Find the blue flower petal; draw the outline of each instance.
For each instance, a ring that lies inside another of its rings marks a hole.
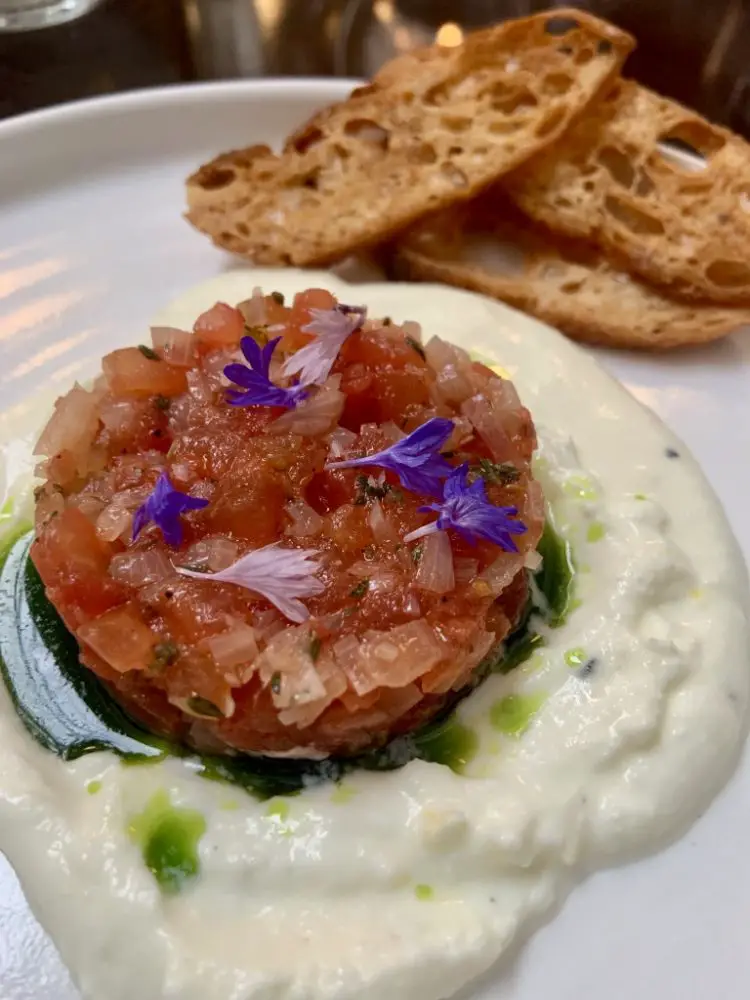
[[[190,496],[173,488],[166,470],[162,470],[151,494],[145,502],[135,513],[133,523],[132,540],[136,540],[145,526],[151,522],[158,527],[167,543],[175,548],[182,543],[183,533],[181,515],[187,511],[203,509],[208,505],[209,500]]]

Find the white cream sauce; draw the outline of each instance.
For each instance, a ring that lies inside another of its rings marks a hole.
[[[372,314],[419,320],[426,330],[494,358],[507,369],[536,420],[541,440],[538,468],[560,530],[572,541],[579,566],[578,607],[531,660],[507,677],[493,676],[460,707],[459,716],[479,734],[480,750],[464,776],[420,760],[389,774],[357,773],[339,787],[319,786],[283,803],[260,804],[240,790],[203,781],[178,760],[131,769],[109,754],[94,754],[68,765],[41,749],[22,729],[4,692],[0,692],[0,844],[18,871],[34,909],[49,930],[85,996],[97,1000],[430,1000],[447,997],[492,964],[567,892],[577,873],[651,850],[680,833],[705,807],[727,778],[744,737],[750,667],[746,570],[718,502],[684,446],[580,350],[546,327],[499,304],[442,287],[395,285],[350,286],[322,273],[234,272],[193,291],[158,317],[158,322],[185,326],[216,300],[240,301],[257,285],[287,293],[323,284],[346,300],[366,301]],[[129,819],[165,788],[175,804],[202,811],[209,827],[200,844],[202,877],[178,897],[163,897],[126,831]],[[507,696],[522,698],[504,707],[539,705],[524,732],[514,734],[494,728],[490,715]],[[4,429],[5,439],[29,440],[40,421],[35,405]],[[5,484],[23,472],[24,445],[6,446]],[[86,790],[93,779],[103,786],[96,796]]]

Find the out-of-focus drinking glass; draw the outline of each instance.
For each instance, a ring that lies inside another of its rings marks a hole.
[[[79,17],[100,4],[103,0],[0,0],[0,32],[10,32],[30,30],[58,25]]]

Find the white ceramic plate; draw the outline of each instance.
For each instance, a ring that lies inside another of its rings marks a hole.
[[[160,306],[197,282],[239,264],[213,248],[182,221],[184,176],[215,152],[263,140],[274,144],[314,110],[348,93],[346,81],[296,81],[224,84],[154,91],[82,103],[0,124],[0,411],[17,406],[38,388],[65,390],[74,379],[92,372],[102,354],[117,345],[133,342]],[[576,890],[560,914],[472,996],[499,1000],[746,1000],[750,973],[747,927],[750,923],[750,769],[747,759],[728,789],[682,841],[657,857],[593,877]],[[599,351],[600,359],[641,401],[656,411],[692,448],[722,499],[746,556],[750,555],[750,341],[747,332],[698,351],[659,358]],[[53,948],[28,911],[15,878],[0,855],[0,1000],[76,1000],[76,994]]]

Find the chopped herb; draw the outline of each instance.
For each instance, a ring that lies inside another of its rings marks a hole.
[[[159,361],[161,360],[159,356],[152,348],[142,344],[138,345],[138,349],[142,354],[145,357],[150,360]]]
[[[490,484],[509,485],[519,480],[520,474],[516,466],[509,462],[495,463],[486,458],[481,458],[477,464],[471,469],[470,476],[471,481],[481,478]]]
[[[171,404],[171,400],[167,397],[163,395],[157,395],[154,399],[154,404],[156,408],[160,410],[165,411],[169,410]]]
[[[279,694],[281,690],[281,675],[278,671],[273,674],[271,678],[270,685],[273,694]]]
[[[318,659],[321,651],[322,643],[321,639],[317,636],[312,636],[309,647],[309,654],[314,664]]]
[[[160,671],[174,663],[179,655],[179,649],[177,645],[169,639],[158,643],[153,647],[153,658],[149,666],[152,671]]]
[[[185,564],[179,566],[179,569],[188,571],[194,573],[198,573],[202,575],[209,576],[211,575],[204,564]]]
[[[405,339],[406,344],[410,347],[424,360],[426,360],[426,355],[425,351],[423,347],[417,340],[410,336],[406,336]]]
[[[278,291],[273,291],[270,296],[274,302],[281,306],[283,306],[285,302],[285,298],[284,294]]]
[[[403,501],[405,496],[403,491],[397,488],[390,487],[389,490],[387,499],[398,503]]]
[[[424,549],[424,543],[420,543],[415,546],[411,553],[413,560],[415,564],[419,564],[422,558]]]
[[[391,318],[387,316],[383,318],[382,323],[383,327],[388,327],[392,325],[393,322]]]
[[[34,499],[37,503],[45,495],[46,489],[45,485],[40,485],[35,488],[33,492]]]
[[[362,598],[368,591],[370,582],[368,577],[358,583],[350,592],[350,596],[357,599]]]
[[[187,701],[187,706],[190,712],[196,715],[211,718],[224,718],[224,714],[214,703],[209,700],[199,696],[192,696]]]
[[[365,560],[369,561],[375,558],[376,554],[376,550],[374,545],[368,543],[362,550],[362,555]]]
[[[353,503],[360,506],[365,505],[368,500],[376,499],[380,500],[385,498],[392,490],[392,487],[387,483],[380,484],[372,481],[367,475],[358,475],[356,481],[357,494]]]

